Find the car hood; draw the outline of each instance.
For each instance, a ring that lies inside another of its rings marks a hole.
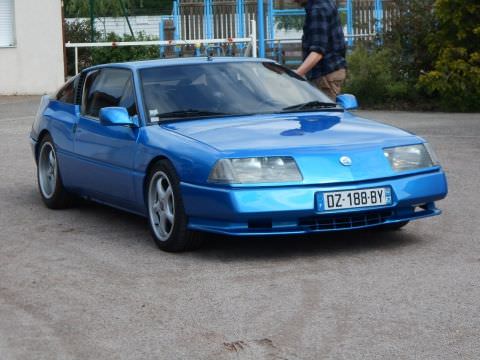
[[[283,114],[217,118],[175,122],[163,125],[163,127],[206,144],[223,152],[259,150],[266,150],[322,147],[379,144],[411,138],[412,134],[400,129],[387,125],[357,117],[347,112],[325,112],[321,113],[307,113],[292,115]]]
[[[314,113],[262,115],[181,121],[162,125],[164,128],[203,143],[218,150],[221,157],[273,156],[291,156],[295,158],[304,178],[303,183],[325,183],[355,181],[396,176],[384,155],[382,148],[423,142],[420,138],[400,129],[380,123],[360,118],[348,112],[318,112]],[[343,156],[349,156],[353,162],[351,166],[343,166],[338,159]]]

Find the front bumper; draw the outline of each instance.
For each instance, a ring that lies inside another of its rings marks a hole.
[[[251,187],[233,188],[207,187],[181,183],[181,187],[185,209],[188,216],[190,229],[232,235],[263,235],[294,234],[364,228],[412,220],[441,214],[433,202],[444,198],[447,194],[447,184],[444,172],[440,168],[430,172],[381,180],[329,185],[270,187]],[[392,190],[392,204],[385,206],[333,211],[319,211],[315,198],[317,193],[332,191],[352,190],[384,186],[390,186]]]

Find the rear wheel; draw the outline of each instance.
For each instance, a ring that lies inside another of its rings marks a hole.
[[[52,209],[62,209],[70,206],[72,202],[72,196],[64,189],[59,170],[57,154],[53,141],[50,135],[45,135],[41,141],[38,154],[37,169],[37,178],[39,189],[42,199],[46,206]]]
[[[199,247],[203,243],[203,238],[202,234],[191,231],[187,229],[188,219],[185,213],[179,186],[179,179],[172,165],[166,160],[161,160],[153,166],[148,177],[146,191],[148,215],[150,230],[155,242],[160,249],[171,252],[178,252],[192,250]]]

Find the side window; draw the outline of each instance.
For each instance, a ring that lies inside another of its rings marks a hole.
[[[57,100],[62,102],[72,104],[74,103],[76,86],[78,83],[78,76],[69,80],[58,92],[56,96]]]
[[[82,110],[82,114],[92,117],[98,118],[100,109],[104,107],[121,106],[126,107],[130,115],[134,115],[137,113],[132,82],[131,71],[123,69],[103,69],[91,74],[87,75],[83,95]]]
[[[125,90],[119,102],[118,106],[126,108],[130,116],[132,116],[137,115],[137,108],[135,100],[135,94],[133,84],[133,80],[134,79],[130,78],[125,88]]]

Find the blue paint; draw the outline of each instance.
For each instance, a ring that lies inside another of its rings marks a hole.
[[[245,7],[244,0],[237,0],[236,5],[237,26],[236,31],[236,37],[241,38],[245,37]],[[240,49],[244,49],[244,45],[241,43],[236,46]]]
[[[181,36],[181,22],[179,4],[179,0],[173,0],[173,6],[172,15],[175,29],[174,30],[174,40],[180,40]],[[180,52],[180,48],[179,46],[175,46],[175,53],[178,55]]]
[[[274,46],[275,30],[275,29],[274,8],[272,0],[268,1],[267,20],[267,26],[269,42],[269,47],[271,48],[275,47]]]
[[[259,52],[258,50],[258,55],[261,59],[265,57],[265,21],[264,6],[263,1],[257,1],[257,25],[258,29],[257,33],[258,45]]]
[[[375,0],[375,30],[377,34],[381,34],[383,31],[383,4],[382,0]],[[379,44],[381,44],[382,40],[380,36],[378,39]]]
[[[204,27],[204,38],[208,39],[212,39],[213,37],[213,19],[212,12],[213,14],[212,8],[212,4],[211,0],[204,0],[204,19],[203,23]]]
[[[129,116],[128,112],[125,108],[119,107],[105,107],[100,110],[99,117],[100,123],[104,126],[138,126],[135,120]]]
[[[347,0],[347,4],[346,8],[347,14],[347,42],[348,46],[352,46],[354,42],[354,38],[350,35],[353,35],[354,31],[353,30],[353,15],[352,0]]]
[[[358,108],[358,104],[357,100],[355,96],[351,94],[341,94],[336,97],[336,102],[346,110],[352,110]]]

